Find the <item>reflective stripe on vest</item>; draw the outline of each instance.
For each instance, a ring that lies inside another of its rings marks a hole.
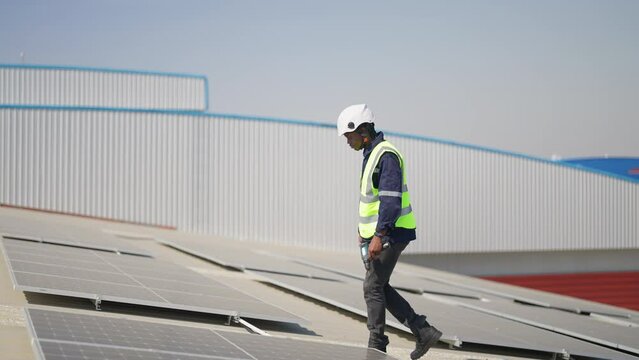
[[[403,158],[401,154],[392,144],[387,141],[383,141],[374,148],[369,156],[369,159],[363,172],[360,187],[359,224],[359,234],[364,238],[369,238],[373,236],[377,225],[380,202],[379,196],[401,197],[402,201],[402,207],[400,215],[395,224],[395,227],[414,229],[416,226],[407,186]],[[374,173],[379,172],[378,164],[382,156],[385,152],[390,152],[396,155],[399,160],[403,178],[402,192],[390,191],[379,191],[374,186],[372,178]]]
[[[377,214],[367,217],[360,217],[359,221],[364,224],[377,223],[378,219],[378,214]],[[399,216],[406,215],[412,212],[412,208],[410,205],[406,208],[402,208]]]
[[[379,191],[378,196],[374,195],[361,195],[360,197],[360,201],[366,203],[371,203],[375,202],[379,200],[379,196],[387,196],[402,197],[403,192],[408,192],[408,189],[406,184],[404,184],[402,188],[402,193],[398,192],[390,191]]]

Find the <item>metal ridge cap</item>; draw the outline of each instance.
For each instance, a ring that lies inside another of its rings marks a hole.
[[[313,121],[297,119],[272,117],[256,115],[243,115],[239,114],[225,113],[207,112],[205,115],[212,117],[221,117],[239,120],[259,121],[281,123],[298,125],[311,126],[326,128],[336,128],[336,125],[329,123],[317,121]]]
[[[252,115],[245,115],[226,113],[220,113],[196,110],[161,109],[153,108],[136,108],[114,107],[86,106],[64,105],[45,105],[23,104],[0,104],[0,109],[48,110],[69,111],[94,111],[117,112],[154,113],[158,114],[181,115],[224,118],[238,120],[259,121],[272,122],[311,126],[330,128],[337,128],[334,124],[313,121],[294,119],[290,119]]]
[[[92,111],[115,112],[151,113],[179,115],[195,115],[200,116],[206,113],[204,110],[187,109],[168,109],[146,108],[109,107],[104,106],[88,106],[66,105],[48,105],[26,104],[0,104],[0,109],[11,109],[34,110],[45,110],[68,111]]]

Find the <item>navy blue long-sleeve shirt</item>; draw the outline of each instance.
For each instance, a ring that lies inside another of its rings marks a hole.
[[[407,242],[416,239],[416,233],[415,229],[396,228],[395,224],[401,213],[401,198],[393,196],[379,196],[380,204],[376,231],[379,232],[385,230],[387,234],[393,241],[402,242]],[[402,171],[398,157],[394,153],[385,152],[380,159],[377,167],[380,171],[373,174],[373,185],[380,191],[402,192],[403,176]],[[364,158],[362,168],[363,173],[371,153],[375,146],[384,141],[384,136],[383,132],[378,132],[375,138],[368,147],[364,149],[363,154]]]

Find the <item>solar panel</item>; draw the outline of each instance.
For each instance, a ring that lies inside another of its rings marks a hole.
[[[320,270],[314,267],[298,263],[287,257],[282,256],[274,252],[269,251],[267,246],[254,243],[249,243],[233,240],[222,241],[218,239],[212,239],[206,241],[196,240],[181,239],[172,241],[166,240],[157,240],[166,245],[207,260],[219,265],[240,270],[246,270],[278,273],[310,278],[316,278],[326,280],[335,280],[331,273]]]
[[[431,322],[444,332],[443,340],[453,344],[457,339],[463,342],[549,352],[562,354],[564,349],[571,354],[587,356],[595,355],[611,359],[629,359],[633,357],[606,348],[523,324],[458,306],[446,302],[447,297],[440,297],[443,301],[434,301],[416,294],[404,293],[402,294],[418,312],[425,313]],[[306,280],[278,274],[266,274],[262,276],[273,284],[366,317],[366,308],[360,283],[338,282],[330,282],[314,280]],[[403,331],[409,332],[407,328],[395,321],[391,314],[387,313],[387,324]],[[466,303],[482,303],[481,301],[466,299]]]
[[[15,217],[9,221],[6,218],[0,221],[0,232],[5,237],[56,244],[69,245],[94,249],[152,257],[150,253],[134,246],[128,242],[112,234],[107,234],[102,231],[67,225],[62,225],[45,221],[41,221],[27,220],[23,218]]]
[[[38,350],[45,359],[75,359],[79,358],[102,359],[130,359],[134,358],[149,359],[250,359],[269,360],[306,359],[313,360],[326,359],[383,360],[392,358],[375,350],[357,347],[253,335],[186,326],[93,315],[88,315],[38,309],[27,309],[27,317],[32,334],[38,345]]]
[[[305,322],[301,318],[273,305],[267,304],[254,297],[178,265],[151,258],[117,254],[63,246],[3,239],[2,243],[14,284],[19,289],[25,291],[71,296],[101,301],[109,301],[241,317],[247,318],[300,323]]]
[[[396,272],[422,278],[460,288],[462,288],[482,294],[489,294],[516,301],[535,305],[580,313],[595,313],[630,319],[639,319],[639,312],[584,300],[545,292],[481,279],[472,277],[425,268],[404,264],[398,264]]]
[[[461,299],[459,301],[469,307],[488,312],[540,327],[603,345],[621,349],[639,355],[639,327],[633,326],[626,326],[598,320],[592,317],[558,310],[520,304],[502,299],[494,299],[488,302],[471,302]]]
[[[236,333],[224,333],[224,337],[260,360],[300,359],[309,360],[344,359],[360,359],[375,360],[390,359],[390,357],[380,352],[364,348],[355,347],[289,339],[273,339],[269,337]]]
[[[105,346],[85,345],[77,343],[69,343],[43,340],[38,343],[41,358],[48,360],[104,359],[115,360],[128,360],[132,359],[147,360],[174,360],[177,358],[185,360],[220,359],[198,355],[191,355],[171,353],[166,353],[155,351],[131,349]]]

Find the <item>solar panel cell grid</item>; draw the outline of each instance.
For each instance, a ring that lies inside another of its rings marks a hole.
[[[59,312],[36,310],[30,309],[29,314],[35,330],[37,338],[42,339],[134,349],[149,349],[180,354],[198,354],[242,359],[247,358],[246,354],[230,343],[209,330],[205,329],[112,318],[73,314]]]
[[[175,359],[188,360],[217,359],[214,357],[205,357],[194,355],[167,353],[157,351],[137,350],[123,348],[100,346],[84,345],[73,343],[65,343],[46,341],[40,341],[40,345],[46,360],[92,360],[97,359],[120,360],[177,360]]]
[[[6,252],[13,261],[19,260],[33,263],[54,265],[76,269],[83,270],[88,268],[94,271],[117,273],[120,273],[115,268],[105,263],[100,263],[93,261],[86,261],[78,259],[70,259],[66,257],[58,256],[54,255],[50,256],[45,256],[34,254],[30,254],[27,252],[18,252],[11,250],[9,246],[5,246]]]
[[[105,299],[107,296],[116,297],[124,299],[127,298],[144,301],[152,301],[166,304],[166,302],[149,290],[144,288],[104,282],[91,281],[74,278],[49,276],[44,274],[35,274],[19,272],[13,272],[18,285],[26,287],[28,291],[33,291],[42,290],[41,292],[66,295],[57,291],[70,292],[76,293],[80,297],[93,298],[100,296]]]
[[[267,337],[234,333],[226,333],[222,335],[235,344],[261,360],[299,359],[310,360],[343,359],[359,359],[376,360],[389,359],[386,355],[382,353],[362,348],[334,345],[327,345],[326,343],[304,342],[287,339],[278,339],[275,341]]]
[[[42,264],[19,261],[13,261],[12,264],[13,271],[40,274],[48,274],[52,276],[67,277],[75,278],[84,280],[108,282],[134,286],[137,286],[137,282],[125,275],[116,273],[93,271],[94,270],[83,269],[79,271],[75,268],[64,267],[53,265]]]
[[[195,294],[216,295],[222,295],[238,297],[241,296],[241,293],[233,289],[223,286],[218,283],[209,282],[209,284],[205,285],[196,284],[182,281],[168,280],[164,280],[156,278],[151,278],[139,276],[134,276],[135,280],[147,287],[162,290],[169,290]]]

